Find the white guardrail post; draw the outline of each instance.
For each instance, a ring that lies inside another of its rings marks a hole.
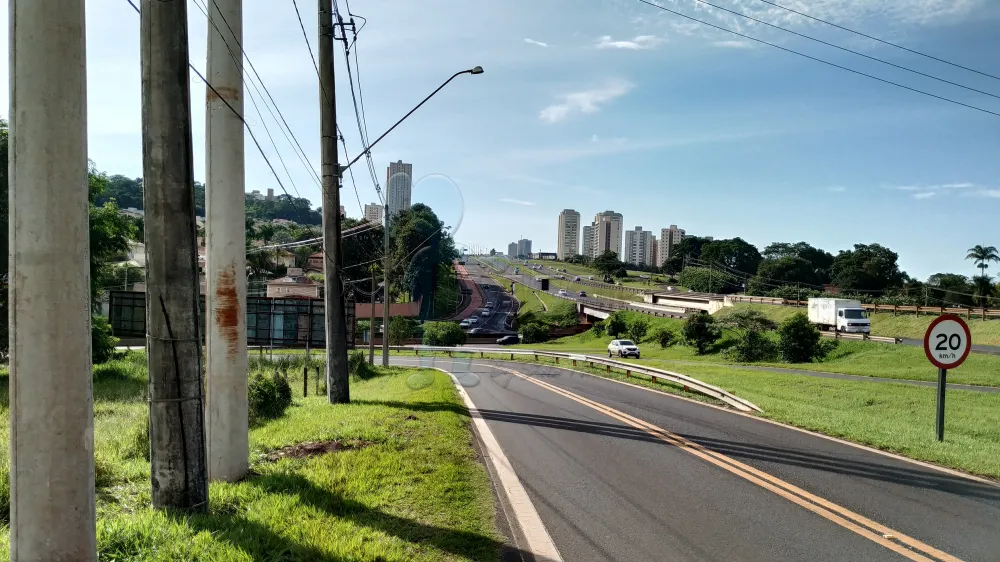
[[[571,360],[575,366],[576,361],[586,361],[593,367],[594,364],[605,366],[607,370],[618,369],[626,372],[629,377],[633,373],[645,374],[655,382],[660,379],[679,385],[688,390],[712,397],[741,412],[763,412],[758,406],[725,390],[680,373],[594,356],[536,350],[517,349],[513,350],[501,350],[494,348],[414,346],[390,346],[389,350],[400,351],[413,351],[418,355],[420,351],[449,353],[449,357],[456,353],[480,354],[481,359],[485,354],[508,355],[512,361],[515,355],[533,356],[536,361],[540,357],[552,357],[558,362],[560,358]]]

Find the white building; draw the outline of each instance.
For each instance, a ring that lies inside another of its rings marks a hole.
[[[619,258],[624,262],[631,264],[647,266],[652,265],[652,232],[642,230],[642,226],[637,226],[632,230],[625,232],[624,251],[624,255]]]
[[[518,246],[517,242],[513,242],[508,245],[507,256],[508,258],[515,259],[517,258]]]
[[[364,219],[371,223],[378,224],[382,224],[384,207],[381,205],[374,203],[364,205]]]
[[[622,252],[623,216],[619,213],[608,210],[596,215],[593,224],[594,231],[593,252],[593,257],[599,256],[609,250],[616,253],[621,260]]]
[[[659,255],[659,245],[658,240],[656,236],[651,236],[651,258],[650,263],[658,267],[660,266]]]
[[[387,169],[387,178],[386,182],[387,190],[387,204],[390,215],[397,213],[402,210],[408,210],[411,205],[412,181],[412,164],[403,163],[401,160],[394,163],[390,163]]]
[[[520,256],[530,257],[532,250],[532,241],[527,239],[522,239],[517,242],[517,255]]]
[[[685,230],[677,228],[677,225],[670,225],[670,228],[661,229],[661,235],[658,244],[658,261],[657,265],[662,266],[671,257],[673,249],[681,242],[685,234]]]
[[[582,247],[581,254],[588,257],[594,257],[594,229],[593,225],[584,225],[582,228]]]
[[[564,260],[578,254],[580,250],[580,213],[571,209],[566,209],[559,213],[557,239],[557,251],[558,259]]]

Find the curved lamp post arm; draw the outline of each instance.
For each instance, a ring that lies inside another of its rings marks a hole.
[[[463,74],[470,74],[474,75],[484,73],[481,65],[474,68],[458,72],[453,75],[418,104],[394,124],[384,133],[368,146],[345,166],[341,167],[342,172],[347,170],[363,156],[370,153],[370,150],[380,141],[397,127],[401,123],[441,90],[457,77]]]

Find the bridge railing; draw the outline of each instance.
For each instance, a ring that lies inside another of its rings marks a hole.
[[[412,352],[419,357],[420,352],[458,354],[479,354],[481,358],[490,355],[509,356],[511,361],[516,356],[529,356],[536,360],[540,357],[554,358],[558,364],[560,360],[565,360],[575,366],[580,362],[586,363],[590,366],[599,365],[606,367],[609,372],[613,369],[625,372],[626,376],[630,376],[634,373],[648,376],[655,382],[661,379],[683,387],[684,389],[714,398],[735,409],[745,412],[762,412],[758,406],[723,389],[679,373],[640,365],[597,356],[537,350],[514,349],[500,350],[496,348],[408,346],[391,346],[390,350]]]

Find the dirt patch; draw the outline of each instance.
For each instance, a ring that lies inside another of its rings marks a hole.
[[[266,457],[266,461],[275,462],[284,458],[307,458],[345,450],[349,450],[363,448],[373,444],[366,441],[357,441],[345,442],[333,440],[332,441],[312,442],[301,443],[287,446],[269,453]]]
[[[416,420],[420,419],[411,414],[412,415],[408,415],[403,419],[408,420]]]

